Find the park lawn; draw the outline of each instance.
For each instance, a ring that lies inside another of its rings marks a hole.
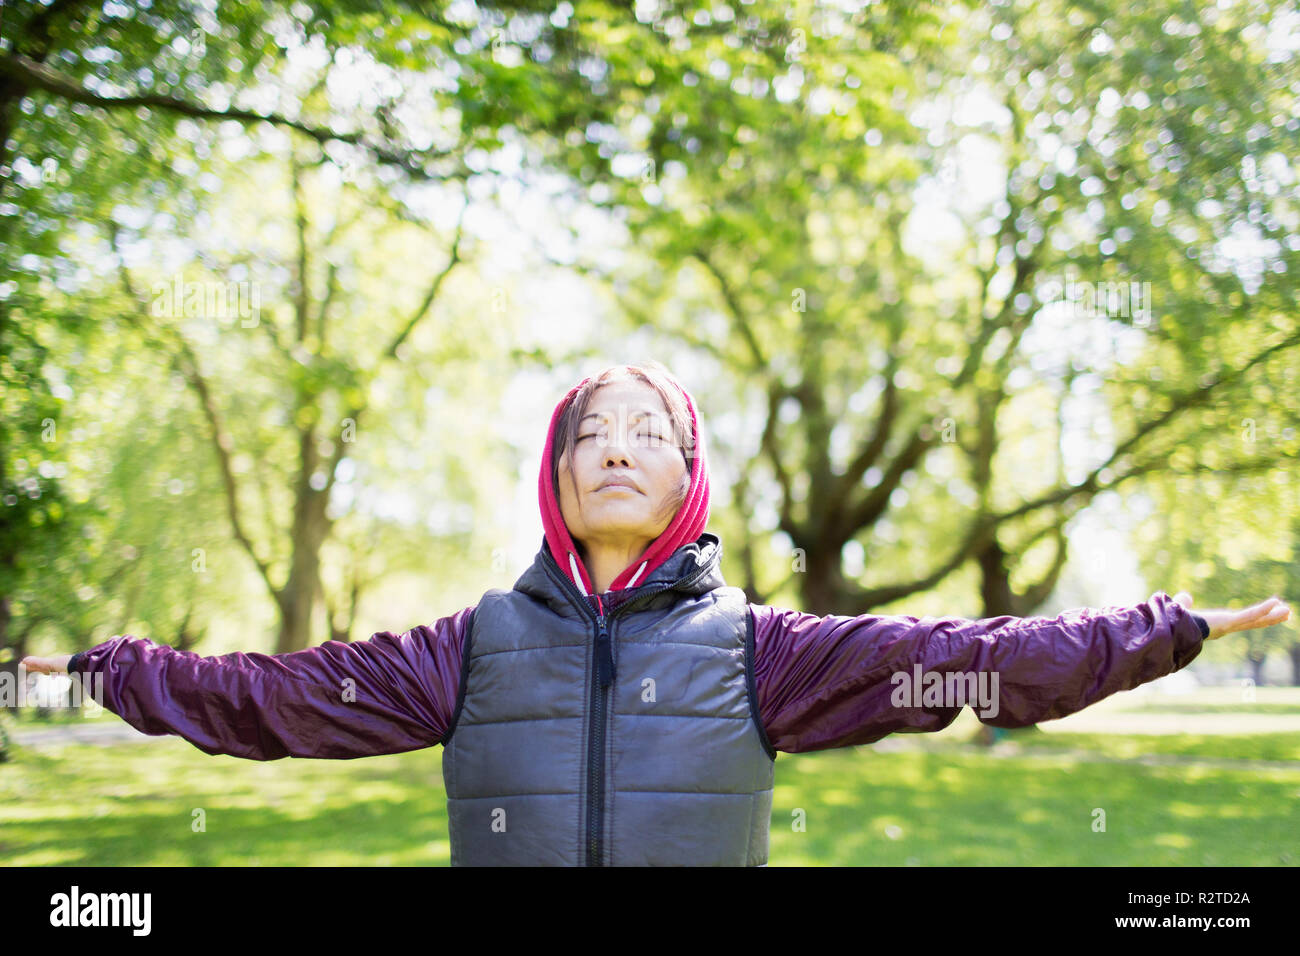
[[[972,865],[1198,866],[1295,865],[1300,862],[1300,838],[1294,824],[1294,804],[1300,796],[1300,770],[1243,770],[1201,766],[1153,766],[1027,755],[994,757],[971,749],[878,751],[863,747],[779,757],[772,825],[772,865]],[[1105,811],[1105,832],[1093,828],[1097,810]],[[806,811],[805,830],[797,831],[795,809]],[[1150,754],[1169,741],[1156,739],[1145,752]]]
[[[1300,772],[1300,733],[1139,735],[1134,734],[1074,733],[1047,733],[1027,734],[1019,733],[1012,736],[1016,744],[1028,752],[1036,750],[1084,750],[1100,755],[1126,760],[1148,755],[1171,755],[1222,760],[1293,761]]]
[[[1297,865],[1300,857],[1293,807],[1300,796],[1300,770],[1244,770],[1199,765],[1156,767],[1112,761],[1094,762],[1025,754],[995,757],[969,748],[883,750],[867,746],[800,755],[781,754],[777,759],[770,860],[772,866],[833,865]],[[162,738],[110,747],[71,744],[56,748],[16,748],[14,759],[0,765],[0,865],[178,866],[183,865],[449,865],[449,847],[439,748],[352,761],[305,760],[253,761],[207,755],[181,740]],[[1187,741],[1166,737],[1141,737],[1143,753],[1183,752]],[[1294,739],[1277,751],[1257,743],[1251,759],[1287,752]],[[1105,810],[1105,832],[1094,831],[1094,809]],[[201,808],[205,830],[191,829]]]
[[[354,760],[301,760],[253,761],[205,754],[177,737],[106,746],[68,744],[60,747],[16,748],[15,758],[0,765],[0,865],[175,866],[448,865],[450,853],[439,749]],[[194,829],[198,809],[203,810],[203,831]]]
[[[1094,759],[1132,760],[1148,756],[1214,760],[1292,762],[1300,773],[1300,732],[1283,732],[1236,734],[1191,733],[1175,734],[1132,734],[1089,732],[1067,732],[1052,730],[1050,722],[1035,727],[1018,728],[1005,733],[998,752],[1026,756],[1041,752],[1075,751]],[[966,753],[977,752],[971,745],[979,722],[966,710],[949,731],[925,734],[895,734],[876,746],[883,750],[907,749],[938,753]]]

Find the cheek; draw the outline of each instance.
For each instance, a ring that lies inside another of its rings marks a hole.
[[[557,470],[556,494],[562,505],[572,501],[574,495],[573,486],[574,476],[567,460],[562,459]]]
[[[689,473],[682,464],[670,464],[666,465],[663,479],[660,485],[664,497],[670,499],[679,494],[683,488],[689,487]]]

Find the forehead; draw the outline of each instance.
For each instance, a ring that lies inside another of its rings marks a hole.
[[[668,412],[658,393],[648,385],[637,380],[612,382],[602,386],[593,393],[583,420],[591,420],[591,416],[600,417],[612,416],[634,418],[646,411],[667,418]]]

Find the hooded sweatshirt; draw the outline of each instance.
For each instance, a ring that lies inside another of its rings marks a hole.
[[[950,725],[966,704],[987,726],[1015,728],[1064,717],[1111,695],[1175,672],[1197,658],[1210,629],[1204,620],[1160,590],[1140,605],[1074,609],[1053,617],[917,617],[905,615],[825,615],[751,602],[755,691],[762,728],[773,752],[798,753],[873,743],[894,732],[936,732]],[[176,734],[206,753],[260,760],[300,757],[343,759],[410,751],[446,742],[460,700],[466,636],[474,605],[400,632],[384,631],[358,642],[330,642],[282,655],[240,652],[208,657],[129,635],[120,635],[73,656],[69,672],[102,676],[102,705],[145,734]],[[606,595],[593,595],[591,579],[562,520],[548,466],[556,425],[579,383],[556,405],[543,452],[538,494],[545,534],[542,543],[596,609],[625,597],[682,545],[717,540],[703,531],[708,513],[708,472],[694,402],[688,397],[697,445],[688,497],[670,525],[613,583]],[[954,677],[965,679],[968,697],[953,699]]]

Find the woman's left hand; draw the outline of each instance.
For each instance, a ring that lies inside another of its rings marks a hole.
[[[28,656],[21,659],[21,664],[29,673],[46,674],[68,673],[68,665],[73,655],[69,654],[64,654],[51,657]]]
[[[1215,639],[1228,633],[1271,626],[1289,619],[1291,609],[1279,597],[1275,596],[1255,605],[1239,610],[1224,609],[1196,610],[1195,613],[1205,619],[1210,629],[1207,640]],[[1182,591],[1174,596],[1174,600],[1190,610],[1192,605],[1192,597],[1188,592]]]

